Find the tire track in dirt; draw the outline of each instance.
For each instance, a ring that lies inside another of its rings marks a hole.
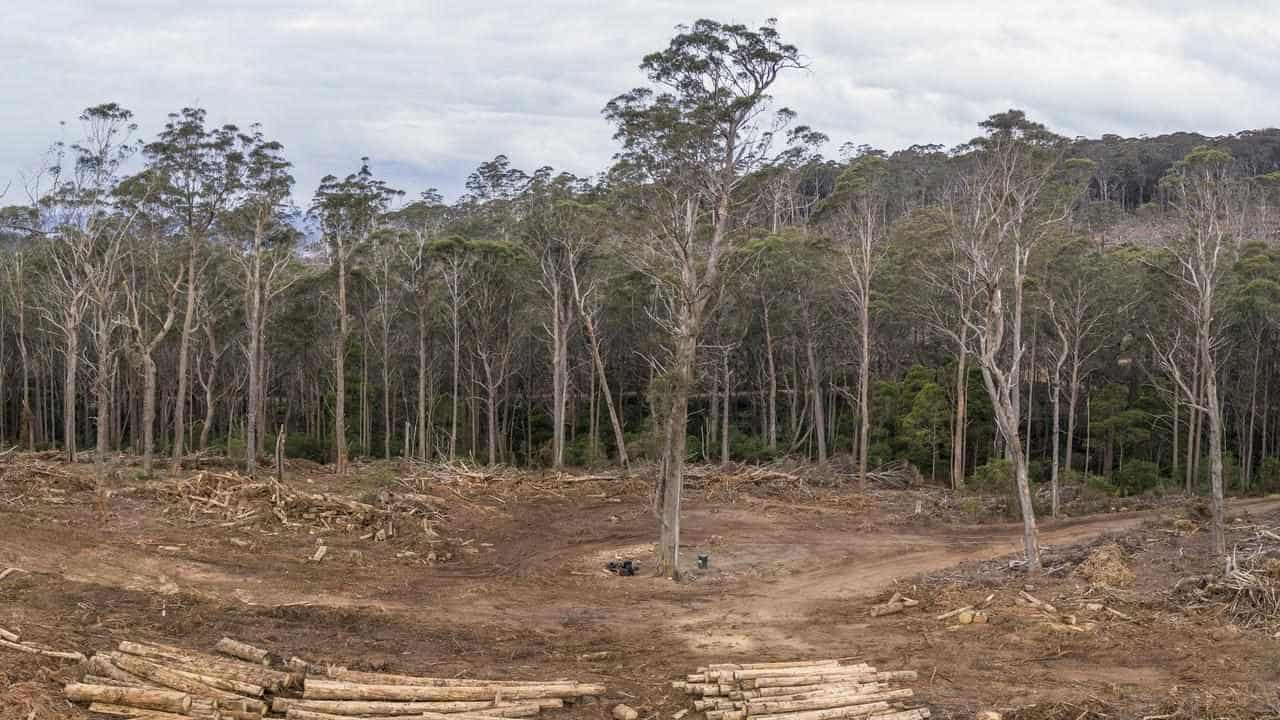
[[[819,604],[838,599],[853,599],[876,594],[895,581],[949,568],[966,562],[989,560],[1022,551],[1021,523],[1003,525],[962,528],[937,535],[879,534],[875,539],[877,547],[877,559],[856,558],[835,563],[823,569],[780,579],[747,596],[735,596],[730,603],[716,603],[673,623],[673,629],[701,651],[738,652],[787,646],[797,651],[812,649],[794,636],[787,625],[805,620]],[[1133,529],[1163,512],[1155,510],[1088,516],[1042,526],[1038,534],[1042,546],[1070,545],[1088,541],[1110,532],[1121,532]],[[1280,498],[1271,496],[1228,502],[1227,512],[1264,513],[1280,509]],[[726,619],[732,617],[733,625],[750,628],[749,635],[725,632]],[[895,544],[903,551],[893,554]]]

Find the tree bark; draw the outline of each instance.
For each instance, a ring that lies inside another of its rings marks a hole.
[[[869,422],[870,329],[869,306],[870,284],[870,267],[866,267],[861,280],[862,285],[861,296],[862,300],[859,304],[859,316],[861,351],[859,374],[859,424],[858,463],[859,485],[865,491],[867,484],[867,473],[869,434]]]
[[[723,356],[724,390],[721,418],[722,427],[720,460],[721,464],[728,464],[730,460],[730,404],[732,395],[730,370],[729,365],[729,351],[726,347]]]
[[[185,431],[185,414],[187,401],[189,376],[189,360],[191,340],[195,325],[195,308],[197,292],[197,237],[193,234],[189,240],[190,246],[188,259],[186,288],[187,292],[183,326],[179,347],[177,379],[178,383],[175,398],[173,447],[170,471],[175,474],[180,470],[184,449]]]
[[[420,304],[417,320],[418,336],[417,405],[417,435],[418,439],[417,454],[420,460],[427,461],[432,457],[432,440],[427,420],[427,375],[428,369],[427,346],[427,329],[426,308]]]
[[[346,474],[348,461],[345,433],[346,426],[345,417],[345,373],[346,345],[348,329],[346,280],[347,268],[346,246],[340,245],[337,252],[338,270],[337,304],[338,314],[338,332],[334,352],[335,382],[335,427],[334,431],[336,459],[336,474],[342,475]]]
[[[762,296],[763,322],[766,344],[766,355],[768,387],[767,406],[767,418],[766,422],[768,447],[770,451],[777,451],[777,376],[774,353],[774,346],[769,315],[769,304],[767,299]]]
[[[958,343],[955,389],[956,399],[955,413],[953,426],[951,474],[952,489],[962,489],[965,483],[965,449],[967,434],[967,402],[968,376],[967,361],[968,357],[967,342],[968,329],[967,324],[962,323]]]

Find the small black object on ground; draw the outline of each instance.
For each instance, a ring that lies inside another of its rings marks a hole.
[[[632,560],[614,560],[608,562],[606,566],[607,570],[614,574],[622,576],[635,576],[639,571],[640,567],[639,563]]]
[[[697,565],[698,569],[706,570],[709,566],[710,553],[701,553],[697,555]]]

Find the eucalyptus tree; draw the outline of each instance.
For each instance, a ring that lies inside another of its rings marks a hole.
[[[175,322],[178,299],[185,271],[184,262],[173,263],[167,256],[162,228],[153,227],[139,233],[122,278],[127,306],[124,322],[130,337],[130,345],[143,370],[142,427],[143,473],[148,476],[152,474],[155,445],[157,367],[155,360],[156,350],[169,334]]]
[[[20,393],[18,442],[29,452],[35,449],[35,421],[31,399],[31,362],[27,329],[30,302],[27,277],[30,270],[29,249],[16,247],[6,253],[0,265],[0,276],[15,317],[15,337],[20,367]]]
[[[345,366],[349,325],[348,296],[348,279],[357,255],[371,239],[383,214],[388,208],[393,198],[402,193],[374,177],[366,158],[362,158],[360,170],[341,179],[329,174],[322,179],[311,204],[310,214],[317,221],[329,255],[330,266],[335,275],[336,290],[334,300],[337,317],[337,331],[333,355],[335,391],[334,432],[337,474],[345,474],[348,462],[345,409]]]
[[[189,396],[190,358],[194,335],[198,327],[196,312],[199,296],[199,283],[207,254],[204,247],[219,220],[231,206],[241,186],[245,160],[238,142],[239,131],[233,124],[209,128],[205,109],[187,107],[171,115],[155,140],[144,147],[148,173],[157,183],[157,201],[166,208],[174,229],[186,245],[183,321],[178,351],[172,453],[172,469],[176,471],[183,457]]]
[[[1028,458],[1020,431],[1020,376],[1025,349],[1022,339],[1024,291],[1033,251],[1062,231],[1088,176],[1085,164],[1067,161],[1065,142],[1039,124],[1028,121],[1020,110],[996,115],[981,124],[987,133],[973,142],[973,150],[944,200],[949,237],[972,282],[977,310],[966,321],[976,340],[976,353],[987,393],[996,411],[996,422],[1014,469],[1014,482],[1023,521],[1024,546],[1029,570],[1037,573],[1040,568],[1039,544],[1027,466]]]
[[[245,404],[245,465],[247,475],[256,473],[257,452],[264,430],[260,412],[264,404],[266,328],[272,302],[293,283],[298,275],[290,271],[297,233],[290,225],[292,210],[290,195],[293,185],[291,165],[284,156],[281,143],[266,139],[256,127],[237,137],[238,150],[244,162],[242,190],[234,207],[226,213],[224,224],[232,255],[239,267],[245,307],[247,377],[248,395]]]
[[[600,202],[592,202],[582,196],[560,200],[555,207],[555,221],[562,239],[566,256],[565,266],[575,310],[580,319],[592,358],[593,365],[610,420],[619,464],[625,467],[630,463],[620,411],[614,400],[604,357],[600,319],[603,300],[602,296],[608,292],[609,272],[606,266],[612,249],[610,242],[617,234],[609,226],[605,205]]]
[[[838,245],[845,271],[839,278],[857,312],[858,344],[860,351],[858,378],[858,403],[859,414],[857,452],[859,481],[862,487],[866,487],[870,420],[871,308],[873,279],[887,240],[890,223],[889,163],[880,153],[870,152],[853,161],[840,176],[834,194],[825,201],[825,210],[830,219],[828,226]]]
[[[569,174],[555,174],[548,168],[542,168],[533,175],[520,198],[520,214],[519,231],[524,247],[541,271],[541,286],[547,298],[550,322],[546,327],[552,358],[552,467],[558,469],[563,466],[565,452],[566,410],[569,387],[569,339],[576,320],[576,305],[570,294],[569,265],[573,260],[557,211],[561,202],[570,199],[581,190],[582,182]]]
[[[433,288],[436,284],[435,265],[437,254],[432,251],[432,244],[441,238],[449,218],[449,209],[438,192],[433,189],[423,192],[419,200],[389,215],[387,221],[400,230],[398,245],[402,263],[401,279],[410,298],[416,329],[416,444],[416,457],[426,461],[433,456],[433,440],[435,393],[432,358],[430,353]]]
[[[1249,198],[1249,184],[1235,174],[1230,153],[1207,147],[1198,147],[1171,168],[1160,184],[1170,199],[1180,221],[1170,247],[1176,259],[1174,292],[1190,324],[1192,337],[1187,339],[1178,331],[1168,343],[1151,342],[1158,352],[1161,365],[1182,392],[1189,405],[1203,413],[1207,421],[1213,545],[1216,554],[1225,558],[1223,451],[1223,411],[1218,387],[1221,316],[1220,290],[1240,244]],[[1183,345],[1187,343],[1199,369],[1200,387],[1186,375],[1179,356]]]
[[[650,218],[637,259],[663,291],[666,332],[670,338],[669,357],[663,369],[664,395],[657,410],[661,455],[657,488],[660,534],[657,571],[664,576],[678,577],[679,526],[688,412],[688,393],[692,385],[697,346],[709,304],[720,285],[723,258],[733,240],[735,214],[734,195],[743,177],[766,161],[774,134],[791,116],[788,111],[769,118],[769,90],[783,71],[804,66],[797,47],[783,42],[772,20],[757,29],[703,19],[679,30],[666,49],[646,56],[640,65],[653,86],[638,88],[610,100],[604,111],[623,147],[617,158],[635,187],[638,204]]]
[[[137,151],[130,137],[136,129],[131,112],[113,102],[88,108],[80,116],[84,137],[72,146],[56,145],[47,190],[38,201],[46,216],[40,227],[49,227],[52,294],[42,312],[46,320],[61,333],[65,352],[65,377],[63,387],[63,448],[68,462],[76,460],[76,409],[81,330],[84,317],[95,298],[101,301],[112,296],[126,238],[139,209],[117,207],[116,194],[122,168]],[[110,371],[110,327],[107,323],[109,308],[99,306],[99,353],[94,386],[99,402],[104,402],[107,385],[104,374]],[[98,460],[105,454],[105,438],[99,415]]]

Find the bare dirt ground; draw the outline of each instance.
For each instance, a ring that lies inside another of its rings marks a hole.
[[[505,677],[570,677],[609,685],[607,702],[565,711],[566,716],[606,718],[613,702],[625,700],[650,717],[668,718],[688,701],[668,683],[706,662],[857,656],[885,669],[917,669],[917,695],[940,717],[971,717],[980,709],[1001,709],[1007,718],[1261,717],[1279,707],[1280,647],[1266,623],[1250,626],[1212,606],[1180,600],[1172,591],[1179,578],[1208,572],[1207,534],[1180,505],[1042,523],[1049,575],[1030,579],[1009,563],[1020,549],[1020,527],[1008,523],[950,524],[917,512],[899,513],[909,492],[825,493],[772,497],[692,491],[683,520],[685,582],[650,577],[655,529],[643,478],[566,484],[477,479],[441,486],[419,479],[413,487],[438,501],[431,509],[394,516],[394,534],[381,538],[382,523],[351,525],[334,516],[298,511],[273,515],[264,503],[210,491],[209,477],[174,490],[174,480],[145,483],[128,464],[106,473],[48,462],[48,473],[0,469],[0,567],[22,568],[0,582],[0,625],[53,647],[91,652],[130,638],[207,648],[225,634],[317,662],[396,672]],[[0,718],[85,717],[61,699],[60,683],[78,675],[74,664],[0,650]],[[408,487],[412,470],[378,464],[341,479],[309,466],[295,468],[284,487],[371,502]],[[1105,537],[1120,543],[1135,579],[1124,589],[1091,583],[1074,568],[1085,546]],[[1232,501],[1236,540],[1280,524],[1280,498]],[[955,625],[934,616],[992,595],[989,624]],[[906,613],[872,619],[867,610],[896,590],[922,602]],[[1075,623],[1054,622],[1015,601],[1023,589],[1055,605]],[[642,575],[618,578],[602,569],[615,556],[640,560]],[[692,567],[697,552],[711,553],[709,570]],[[329,549],[320,563],[309,560],[320,543]]]

